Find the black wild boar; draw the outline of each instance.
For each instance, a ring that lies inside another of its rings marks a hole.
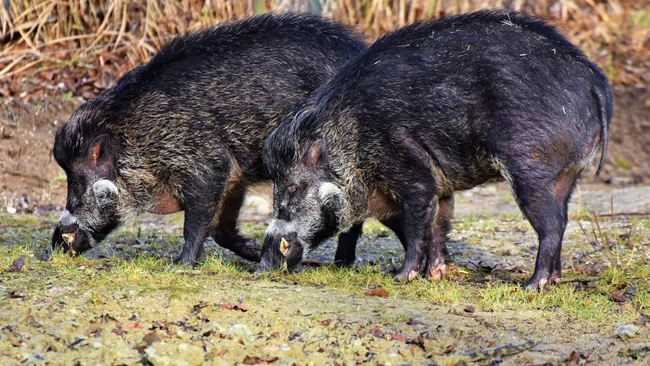
[[[445,270],[445,242],[453,212],[453,193],[491,181],[506,180],[520,207],[540,238],[535,272],[525,287],[539,289],[549,282],[561,281],[561,244],[567,220],[567,204],[577,179],[593,160],[599,148],[602,154],[598,172],[604,163],[612,110],[610,88],[604,73],[577,48],[541,19],[523,15],[483,11],[410,25],[382,37],[360,56],[354,58],[329,82],[317,90],[293,113],[287,116],[265,142],[263,158],[274,183],[274,218],[262,248],[262,270],[285,259],[289,268],[307,248],[370,217],[390,219],[407,252],[396,280],[409,280],[418,274],[419,264],[423,262],[425,277],[439,278]],[[354,248],[347,248],[348,255],[354,255]]]
[[[336,71],[365,48],[362,37],[347,27],[316,16],[288,14],[267,14],[225,24],[198,32],[176,37],[149,62],[130,71],[113,87],[80,107],[56,133],[53,156],[67,174],[68,186],[66,209],[52,236],[52,246],[80,253],[90,248],[122,223],[145,211],[161,214],[185,211],[184,234],[185,243],[179,261],[186,265],[194,265],[201,254],[205,237],[212,236],[218,244],[249,260],[260,261],[260,247],[255,241],[242,237],[237,230],[236,222],[247,185],[268,179],[261,156],[264,141],[283,115],[289,112],[311,92],[335,75]]]

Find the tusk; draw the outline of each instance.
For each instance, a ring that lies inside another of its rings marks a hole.
[[[287,255],[289,247],[289,242],[283,238],[281,240],[280,249],[281,253],[285,256]]]
[[[71,245],[74,240],[75,236],[75,234],[73,233],[65,233],[67,234],[62,234],[62,237],[65,242],[69,245]]]

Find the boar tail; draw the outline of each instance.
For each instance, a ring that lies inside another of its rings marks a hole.
[[[599,164],[596,172],[596,176],[599,176],[606,159],[608,140],[612,110],[612,98],[608,87],[606,88],[603,96],[603,92],[595,90],[593,92],[596,98],[599,110],[600,130],[600,145],[601,155]]]

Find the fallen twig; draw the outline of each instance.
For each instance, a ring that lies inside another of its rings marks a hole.
[[[15,38],[20,35],[20,31],[27,30],[36,26],[41,26],[47,24],[55,23],[58,19],[58,16],[50,16],[42,21],[36,20],[38,21],[31,21],[27,22],[17,25],[15,29],[10,29],[6,32],[0,35],[0,44],[5,44],[11,42]]]
[[[445,362],[440,362],[443,364],[451,363],[455,364],[480,361],[488,359],[496,359],[508,356],[512,356],[528,350],[535,346],[534,342],[529,340],[522,344],[515,345],[511,344],[495,348],[486,349],[472,352],[467,352],[462,354],[450,356],[445,358]]]
[[[471,361],[478,361],[490,358],[498,358],[506,356],[511,356],[523,352],[532,348],[536,344],[530,340],[522,344],[514,345],[510,344],[503,346],[495,348],[487,349],[479,351],[471,352],[462,355],[469,357]]]
[[[650,212],[621,212],[617,213],[603,214],[596,215],[596,217],[608,217],[627,216],[650,216]]]
[[[591,279],[576,279],[566,280],[562,280],[561,284],[576,283],[586,283],[598,281],[598,278],[593,278]]]

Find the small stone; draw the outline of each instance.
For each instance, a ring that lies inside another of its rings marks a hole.
[[[241,339],[245,344],[250,343],[253,339],[253,334],[249,329],[246,324],[234,324],[224,331],[224,334],[229,335],[236,339]]]
[[[245,200],[243,205],[246,207],[257,207],[264,204],[268,205],[268,204],[267,200],[260,196],[254,195],[249,195],[251,196],[247,196]]]
[[[189,366],[200,365],[204,363],[205,353],[202,348],[191,344],[182,343],[177,346],[173,344],[169,344],[165,342],[156,342],[144,350],[148,361],[155,366]]]
[[[465,312],[470,313],[474,313],[475,311],[475,307],[473,305],[469,305],[464,308],[464,310]]]
[[[622,325],[617,328],[615,333],[620,339],[624,340],[635,337],[638,333],[639,332],[639,328],[634,325],[630,324],[626,324]]]
[[[103,347],[102,343],[98,341],[95,341],[91,343],[91,346],[96,349],[101,349]]]
[[[8,206],[6,208],[7,213],[11,214],[15,214],[17,211],[18,210],[14,207]]]
[[[25,261],[25,256],[20,256],[20,257],[13,261],[12,265],[11,270],[15,272],[19,272],[23,270],[24,265]]]
[[[265,216],[269,216],[271,214],[271,210],[269,205],[267,203],[263,203],[263,204],[258,205],[256,209],[256,213],[259,215]]]

